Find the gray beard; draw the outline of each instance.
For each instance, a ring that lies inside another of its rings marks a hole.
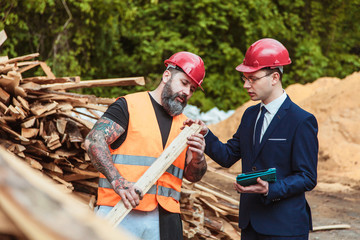
[[[187,104],[187,100],[186,95],[181,95],[177,93],[173,93],[170,83],[172,83],[170,79],[165,85],[161,95],[162,103],[163,108],[164,108],[169,115],[174,117],[181,114]],[[176,100],[176,97],[180,97],[184,100],[182,103]]]

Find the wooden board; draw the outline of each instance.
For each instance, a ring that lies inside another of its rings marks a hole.
[[[5,178],[0,178],[0,204],[4,212],[29,239],[52,239],[56,240],[75,239],[134,239],[131,235],[120,229],[114,229],[104,220],[97,217],[88,208],[88,206],[82,204],[78,199],[71,195],[61,192],[57,186],[50,179],[40,175],[39,172],[32,169],[24,162],[0,147],[0,167],[2,174]]]
[[[106,87],[117,86],[139,85],[145,85],[145,81],[143,77],[133,77],[129,78],[125,78],[107,79],[99,79],[95,80],[81,81],[77,83],[52,84],[41,85],[41,89],[54,90],[65,90],[82,88],[97,87],[103,87],[108,86]]]
[[[140,178],[135,184],[135,187],[140,188],[144,195],[171,165],[186,147],[187,146],[186,142],[188,137],[196,133],[199,133],[202,127],[198,124],[194,124],[189,127],[185,127],[182,131],[172,142],[156,160]],[[109,213],[106,218],[113,226],[117,226],[123,219],[132,209],[131,207],[127,209],[121,200],[120,200],[114,208]]]

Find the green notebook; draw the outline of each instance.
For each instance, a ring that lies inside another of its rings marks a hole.
[[[276,180],[276,168],[268,168],[270,169],[261,170],[250,172],[239,174],[236,178],[237,183],[243,186],[247,186],[252,185],[257,183],[257,179],[259,176],[262,180],[270,182],[275,182]]]

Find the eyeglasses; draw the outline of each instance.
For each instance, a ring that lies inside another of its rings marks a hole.
[[[242,78],[241,76],[243,82],[245,83],[247,81],[251,84],[255,83],[254,82],[259,80],[274,73],[275,72],[271,72],[261,77],[258,77],[248,78],[243,75],[242,74]]]

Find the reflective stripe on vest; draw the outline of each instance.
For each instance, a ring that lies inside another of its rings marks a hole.
[[[158,195],[169,197],[170,196],[178,200],[180,199],[180,195],[181,193],[174,190],[170,188],[167,188],[162,186],[158,186]],[[103,178],[100,178],[99,181],[99,187],[111,189],[112,191],[112,187],[108,180]],[[147,193],[147,194],[151,194],[155,195],[156,193],[157,186],[155,185],[153,185],[149,190]]]
[[[113,154],[112,157],[115,164],[131,165],[144,166],[150,166],[155,162],[157,158],[140,156],[121,155],[117,154]],[[183,175],[183,169],[181,169],[173,165],[172,165],[165,171],[168,173],[180,179],[182,179]]]
[[[161,134],[154,109],[148,92],[142,92],[124,96],[127,102],[129,114],[128,132],[125,140],[119,148],[115,149],[109,148],[112,155],[114,165],[122,176],[129,182],[135,183],[161,154],[164,150],[162,142]],[[158,203],[165,209],[170,212],[180,212],[180,206],[179,202],[183,175],[185,166],[186,148],[180,155],[152,187],[140,202],[139,206],[134,209],[148,211],[155,209]],[[121,199],[119,195],[115,193],[107,179],[100,173],[98,193],[98,204],[103,205],[114,206]],[[180,129],[187,118],[183,114],[173,117],[172,123],[166,146],[167,147],[176,137],[180,132]]]

